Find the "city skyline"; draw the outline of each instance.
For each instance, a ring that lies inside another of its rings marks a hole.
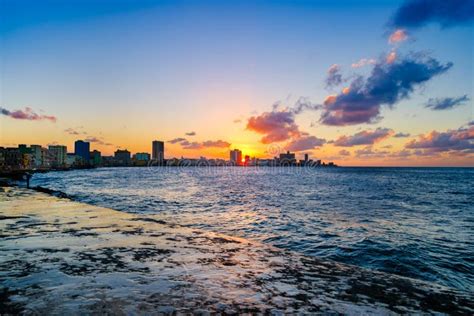
[[[123,0],[112,8],[104,3],[72,2],[68,4],[53,1],[39,5],[32,1],[5,1],[0,26],[2,77],[2,95],[0,106],[0,146],[11,147],[21,144],[64,145],[71,149],[80,137],[104,155],[111,155],[118,149],[127,149],[133,153],[152,153],[149,143],[157,138],[165,142],[166,158],[181,157],[197,158],[201,156],[228,159],[230,150],[239,148],[244,156],[270,158],[275,150],[296,152],[298,159],[306,154],[346,166],[474,166],[473,72],[472,59],[473,49],[472,1],[457,1],[437,14],[441,1],[432,1],[431,13],[414,17],[407,15],[407,4],[416,5],[417,1],[395,1],[290,2],[204,1],[198,6],[186,1],[169,2],[129,1]],[[20,16],[22,5],[32,6],[27,16]]]

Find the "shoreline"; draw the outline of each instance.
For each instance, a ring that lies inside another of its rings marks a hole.
[[[474,312],[473,295],[434,284],[310,257],[245,239],[165,223],[156,216],[130,214],[74,201],[19,187],[6,187],[0,194],[0,223],[2,238],[2,250],[0,283],[2,292],[0,310],[10,312],[76,314],[83,312],[98,313],[183,313],[200,311],[204,313],[262,313],[333,312],[354,314],[363,313],[387,314],[394,313],[429,312],[470,314]]]

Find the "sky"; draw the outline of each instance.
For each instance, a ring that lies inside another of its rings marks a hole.
[[[0,0],[0,146],[65,144],[72,153],[74,141],[80,139],[90,140],[92,148],[110,156],[118,148],[138,152],[151,152],[151,140],[165,140],[165,157],[217,157],[229,159],[229,149],[240,148],[245,155],[266,159],[286,150],[296,151],[298,159],[308,152],[310,157],[349,166],[474,166],[473,68],[474,54],[474,0],[340,1],[222,1],[80,0],[58,1]]]

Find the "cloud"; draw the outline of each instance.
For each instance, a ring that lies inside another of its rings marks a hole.
[[[400,28],[419,28],[431,23],[439,24],[443,27],[449,27],[467,23],[474,19],[474,1],[470,0],[407,0],[397,10],[390,23],[393,27]]]
[[[410,134],[408,133],[398,132],[400,133],[395,133],[397,134],[393,135],[393,137],[398,138],[403,138],[410,137]]]
[[[191,142],[184,138],[176,138],[169,141],[167,142],[174,144],[180,144],[183,149],[188,149],[192,150],[193,149],[214,148],[225,148],[230,147],[231,144],[229,142],[221,140],[209,140],[201,142]]]
[[[196,132],[192,131],[190,132],[185,133],[185,135],[190,136],[195,136],[196,134]]]
[[[343,149],[344,150],[341,150],[337,153],[341,156],[349,156],[352,154],[347,150]]]
[[[242,121],[242,119],[237,119],[233,120],[233,123],[241,123]]]
[[[285,141],[300,135],[299,129],[295,122],[294,113],[285,109],[283,110],[274,110],[271,112],[265,112],[257,116],[253,116],[248,119],[246,129],[263,135],[260,141],[264,144],[268,144],[274,142],[278,142]]]
[[[395,44],[401,42],[402,42],[408,39],[408,35],[406,31],[403,29],[397,29],[389,36],[389,40],[388,40],[390,44]]]
[[[470,121],[470,123],[469,121],[467,125],[470,126],[474,126],[474,121]]]
[[[209,141],[205,141],[202,143],[203,147],[207,147],[222,148],[226,148],[230,146],[231,145],[229,142],[221,140],[217,140],[213,141],[211,140],[207,140]]]
[[[331,87],[336,86],[342,83],[343,81],[342,76],[340,72],[340,66],[336,64],[333,64],[329,69],[327,73],[326,84],[327,87]]]
[[[326,141],[325,139],[318,138],[314,136],[305,135],[295,139],[289,142],[286,146],[287,150],[297,152],[299,151],[310,150],[323,145],[327,142]]]
[[[112,146],[113,144],[105,142],[102,138],[93,136],[89,136],[84,139],[85,142],[95,143],[101,145],[108,146]]]
[[[38,114],[31,109],[30,107],[26,107],[22,110],[19,110],[11,111],[4,108],[0,107],[0,113],[3,115],[8,116],[14,119],[25,120],[39,121],[42,120],[48,120],[52,122],[56,122],[57,120],[56,116]]]
[[[464,104],[466,102],[470,100],[468,96],[464,95],[460,97],[433,98],[430,98],[426,104],[425,107],[434,110],[444,110],[451,109]]]
[[[378,128],[373,131],[368,130],[359,132],[351,136],[342,136],[337,139],[334,143],[335,146],[344,147],[349,147],[361,145],[371,145],[381,141],[387,138],[393,134],[393,130],[386,128]]]
[[[395,51],[393,51],[389,53],[386,58],[386,62],[387,64],[391,64],[394,63],[397,57],[397,55]]]
[[[188,141],[184,138],[177,138],[167,141],[172,144],[180,143],[184,141]]]
[[[71,135],[80,135],[81,133],[72,128],[68,128],[63,131]]]
[[[372,147],[368,146],[363,149],[360,149],[355,151],[355,155],[360,158],[382,158],[387,156],[387,155],[391,153],[387,151],[383,151],[373,150]]]
[[[367,65],[373,65],[377,63],[377,61],[376,60],[371,58],[372,59],[363,58],[361,59],[355,63],[352,63],[351,66],[353,68],[359,68],[363,67]]]
[[[412,149],[420,149],[430,153],[443,152],[453,152],[474,153],[474,126],[470,126],[469,128],[460,128],[456,130],[448,130],[444,132],[433,131],[425,135],[420,135],[418,139],[408,142],[405,146],[405,148]]]
[[[189,142],[186,140],[180,143],[183,149],[195,149],[212,148],[210,147],[217,148],[226,148],[230,147],[231,143],[222,140],[218,140],[214,141],[210,140],[202,142]]]
[[[341,93],[324,102],[324,109],[319,121],[323,124],[337,126],[352,125],[366,123],[374,123],[381,119],[380,112],[382,105],[386,105],[391,108],[395,104],[401,100],[408,99],[413,92],[415,88],[427,82],[432,78],[445,72],[452,67],[452,63],[443,64],[426,54],[415,54],[413,53],[403,58],[399,57],[391,63],[386,63],[383,59],[378,61],[367,78],[360,76],[357,77],[351,82],[348,93]]]
[[[318,110],[322,108],[322,105],[313,103],[307,98],[301,97],[295,102],[294,106],[289,108],[290,111],[295,114],[299,114],[306,110]]]

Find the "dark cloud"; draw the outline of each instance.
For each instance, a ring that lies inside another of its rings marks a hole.
[[[340,126],[367,123],[374,123],[381,119],[380,112],[382,105],[392,106],[401,100],[409,98],[416,87],[425,83],[435,76],[443,73],[452,67],[452,62],[444,65],[435,59],[425,54],[411,54],[403,58],[398,57],[392,53],[385,59],[381,59],[374,67],[368,78],[360,76],[354,79],[351,83],[349,87],[339,94],[327,97],[324,103],[324,110],[319,121],[326,125],[331,125]]]
[[[184,138],[177,138],[167,141],[172,144],[180,143],[184,141],[188,141]]]
[[[387,138],[393,134],[393,130],[386,128],[378,128],[374,131],[368,130],[359,132],[351,136],[342,136],[337,139],[334,143],[335,146],[344,147],[350,147],[360,145],[371,145],[381,141]]]
[[[408,133],[398,132],[400,133],[395,133],[397,134],[393,135],[393,137],[398,138],[403,138],[410,137],[410,134]]]
[[[196,132],[192,131],[190,132],[185,133],[185,135],[190,136],[195,136],[196,134]]]
[[[327,73],[326,84],[327,87],[332,87],[340,85],[343,81],[342,75],[340,72],[340,66],[336,64],[333,64],[329,69]]]
[[[471,121],[466,125],[470,126],[474,126],[474,121]]]
[[[426,152],[455,152],[474,153],[474,126],[467,128],[460,128],[456,130],[450,130],[443,132],[433,131],[425,135],[421,135],[417,140],[412,140],[405,145],[405,148],[423,150]]]
[[[38,114],[31,109],[30,107],[26,107],[22,110],[19,110],[11,111],[4,108],[0,107],[0,113],[3,115],[8,116],[14,119],[25,120],[39,121],[42,120],[48,120],[52,122],[56,122],[57,120],[56,116]]]
[[[287,150],[297,152],[299,151],[310,150],[323,145],[326,143],[326,139],[321,139],[314,136],[306,135],[304,135],[289,142],[286,146]]]
[[[474,1],[470,0],[406,0],[403,4],[396,12],[390,23],[395,28],[403,27],[408,28],[419,28],[431,23],[435,23],[439,24],[443,27],[448,27],[466,23],[474,19]]]
[[[425,107],[434,110],[444,110],[451,109],[464,104],[466,102],[470,100],[468,96],[464,95],[460,97],[433,98],[430,98],[426,104]]]
[[[286,110],[274,110],[271,112],[265,112],[260,115],[249,117],[247,124],[246,129],[263,135],[260,142],[267,144],[274,142],[279,142],[289,140],[300,135],[301,134],[297,125],[296,125],[293,112]]]
[[[341,150],[337,153],[341,156],[349,156],[352,154],[347,150],[343,149],[344,150]]]

